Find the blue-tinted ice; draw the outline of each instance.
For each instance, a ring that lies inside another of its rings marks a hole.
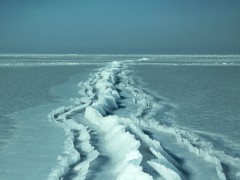
[[[3,55],[0,58],[0,65],[5,71],[27,67],[31,69],[39,68],[43,71],[50,67],[54,71],[62,71],[55,79],[73,76],[66,84],[52,88],[51,92],[55,97],[55,103],[47,101],[39,103],[37,108],[34,104],[24,107],[25,111],[11,112],[10,109],[3,111],[16,121],[13,125],[16,129],[11,129],[11,137],[0,136],[3,143],[0,152],[1,161],[0,166],[0,178],[5,179],[15,179],[19,177],[23,179],[175,179],[238,179],[240,175],[239,143],[233,138],[240,136],[236,130],[238,126],[238,100],[239,81],[238,74],[239,56],[194,56],[118,55]],[[230,120],[222,122],[212,118],[211,113],[227,117],[228,112],[232,115]],[[212,104],[206,100],[212,92],[218,99],[210,98]],[[71,69],[76,73],[65,73]],[[56,84],[52,83],[52,85],[48,85],[48,90]],[[46,88],[41,86],[33,87],[37,89]],[[36,99],[45,98],[40,94]],[[228,96],[227,100],[218,96]],[[32,102],[25,98],[22,102]],[[8,123],[1,118],[2,124]],[[230,124],[235,120],[236,126]],[[97,65],[100,69],[93,70]],[[84,71],[88,66],[90,71]],[[202,100],[207,105],[201,105]],[[230,92],[236,94],[226,94]]]

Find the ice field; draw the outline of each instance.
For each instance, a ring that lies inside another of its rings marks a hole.
[[[240,94],[240,56],[211,56],[203,55],[199,56],[169,55],[26,55],[7,55],[0,55],[0,91],[1,95],[0,136],[0,179],[13,180],[17,178],[24,179],[90,179],[122,179],[140,179],[193,180],[240,179]]]

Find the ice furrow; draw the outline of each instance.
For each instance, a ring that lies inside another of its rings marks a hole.
[[[68,119],[75,114],[81,112],[85,108],[84,104],[83,106],[75,107],[60,108],[52,113],[50,117],[56,121],[59,125],[63,127],[66,133],[65,150],[62,155],[59,155],[58,160],[58,164],[52,171],[49,176],[49,179],[84,179],[88,171],[89,166],[90,162],[97,158],[99,153],[90,143],[90,138],[89,131],[87,127],[81,124],[76,122],[72,119]]]

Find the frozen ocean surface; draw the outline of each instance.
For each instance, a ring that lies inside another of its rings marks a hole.
[[[81,66],[44,66],[21,66],[22,67],[16,66],[0,67],[0,92],[1,96],[0,107],[0,124],[0,179],[15,179],[18,177],[22,177],[19,179],[47,179],[50,170],[56,163],[57,157],[63,150],[63,144],[65,136],[63,130],[50,122],[47,116],[52,110],[58,107],[62,104],[70,103],[70,96],[73,97],[77,94],[77,83],[80,81],[86,80],[88,76],[96,67],[87,65]],[[78,75],[80,71],[82,75]]]
[[[0,92],[1,96],[0,107],[0,179],[13,180],[17,178],[26,179],[190,179],[194,180],[207,179],[240,179],[240,122],[240,94],[240,56],[234,55],[213,56],[205,55],[198,56],[170,55],[59,55],[1,54],[0,59]]]
[[[176,107],[175,117],[172,120],[179,125],[195,129],[198,131],[208,132],[226,136],[229,140],[233,140],[236,144],[240,144],[240,135],[239,131],[240,127],[239,118],[240,97],[239,93],[240,87],[240,66],[162,66],[145,65],[141,66],[136,66],[134,69],[138,77],[140,76],[147,87],[164,97],[168,98],[170,102],[174,102]]]

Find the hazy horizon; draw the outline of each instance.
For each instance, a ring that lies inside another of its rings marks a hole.
[[[240,56],[240,52],[239,54],[220,54],[222,53],[216,54],[203,54],[205,53],[199,54],[169,54],[145,53],[14,53],[4,53],[0,52],[0,56],[15,56],[20,55],[18,56],[37,55],[48,55],[52,56],[57,55],[73,55],[71,56],[80,55],[101,55],[112,56],[110,55],[117,56],[125,56],[123,55],[130,56],[135,56],[133,55],[139,56],[137,55],[144,56]]]

